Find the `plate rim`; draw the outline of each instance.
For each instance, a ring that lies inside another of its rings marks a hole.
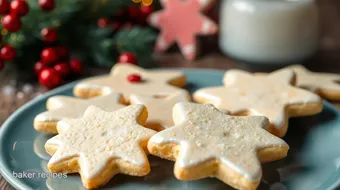
[[[87,77],[63,85],[57,88],[51,90],[32,99],[19,108],[10,115],[0,127],[0,154],[4,152],[4,137],[6,133],[10,128],[10,124],[16,119],[19,114],[30,107],[34,105],[38,102],[51,96],[56,95],[71,88],[72,89],[79,81],[90,78],[104,76],[108,74],[104,74],[95,76]],[[23,189],[28,190],[33,188],[24,183],[18,178],[13,178],[11,171],[5,161],[5,158],[2,156],[0,156],[0,173],[4,179],[16,189]],[[179,68],[174,67],[170,68],[157,68],[153,70],[175,70],[191,72],[189,71],[211,72],[222,73],[226,71],[221,69],[201,68]],[[340,113],[340,111],[333,106],[332,104],[325,100],[323,100],[323,105],[335,112]],[[332,189],[340,186],[340,178],[335,183],[328,187],[328,189]]]

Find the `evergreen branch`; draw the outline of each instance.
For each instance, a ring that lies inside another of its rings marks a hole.
[[[33,74],[33,64],[40,59],[40,54],[42,49],[47,46],[54,46],[55,44],[46,44],[41,40],[40,33],[41,29],[46,28],[55,28],[58,32],[58,45],[63,45],[69,48],[72,57],[76,56],[82,59],[85,64],[98,66],[111,67],[116,61],[118,55],[123,52],[127,51],[135,53],[138,58],[139,65],[146,67],[153,66],[151,58],[156,37],[156,32],[150,28],[144,27],[123,28],[114,34],[113,28],[98,28],[96,23],[99,18],[106,17],[112,17],[118,12],[125,9],[133,3],[129,0],[56,0],[56,6],[54,10],[50,12],[45,12],[41,10],[36,0],[25,0],[28,2],[30,9],[28,14],[22,18],[22,26],[21,30],[15,33],[11,33],[3,34],[3,42],[11,45],[17,49],[17,56],[13,63],[17,69],[26,75]]]
[[[153,52],[155,42],[157,35],[157,33],[153,30],[149,28],[143,27],[134,27],[130,29],[128,28],[121,29],[115,36],[114,39],[114,48],[120,53],[128,51],[133,53],[137,56],[138,60],[138,64],[144,67],[149,67],[154,66],[152,60],[151,56]]]

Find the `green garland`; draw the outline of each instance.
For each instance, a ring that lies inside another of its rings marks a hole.
[[[121,52],[128,51],[135,53],[138,59],[138,63],[144,67],[149,67],[153,66],[151,57],[157,32],[149,27],[134,26],[130,28],[123,28],[116,32],[110,27],[100,29],[97,25],[97,19],[105,17],[109,17],[113,18],[116,13],[129,7],[134,2],[127,0],[56,0],[56,8],[51,12],[43,12],[39,7],[36,0],[27,0],[30,9],[28,14],[22,18],[22,26],[21,30],[15,33],[7,33],[2,28],[3,44],[9,44],[16,48],[17,52],[17,56],[12,63],[17,69],[27,75],[33,74],[32,70],[35,62],[39,60],[41,51],[44,47],[56,45],[62,45],[68,47],[71,56],[80,58],[86,65],[105,67],[110,67],[117,61],[117,57]],[[40,35],[40,31],[44,28],[55,28],[58,32],[58,42],[55,44],[47,44],[42,41]]]

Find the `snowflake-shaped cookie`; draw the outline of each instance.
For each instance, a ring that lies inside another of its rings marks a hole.
[[[288,118],[291,117],[312,115],[321,112],[323,105],[320,97],[308,91],[292,86],[295,76],[294,72],[291,70],[283,69],[272,73],[268,75],[261,74],[255,75],[239,70],[231,70],[227,71],[224,77],[224,86],[220,87],[212,87],[201,89],[194,93],[194,101],[201,103],[210,103],[217,107],[217,108],[229,110],[234,115],[260,115],[268,117],[271,123],[267,130],[280,137],[284,136],[286,134],[288,126]]]
[[[115,174],[120,173],[135,176],[143,176],[149,173],[150,169],[149,163],[145,153],[148,139],[157,132],[143,127],[147,117],[147,111],[143,105],[132,105],[113,112],[107,112],[97,107],[93,106],[89,107],[85,112],[83,117],[78,119],[65,119],[59,122],[57,127],[60,133],[46,142],[45,148],[50,155],[53,155],[48,164],[48,167],[51,172],[76,173],[80,173],[84,186],[89,189],[98,187],[108,182]],[[68,130],[59,130],[59,128],[68,128]]]
[[[64,96],[56,96],[52,97],[47,100],[47,111],[39,114],[35,117],[34,122],[34,127],[37,131],[42,132],[57,134],[58,132],[56,126],[58,121],[67,118],[77,118],[82,117],[85,111],[88,107],[92,105],[97,106],[107,111],[114,111],[123,107],[122,103],[124,103],[123,99],[121,94],[117,93],[112,93],[107,95],[106,95],[89,99],[81,99],[72,97]]]
[[[100,95],[108,94],[114,92],[118,92],[122,93],[125,99],[128,100],[131,94],[143,95],[152,96],[166,96],[180,91],[184,91],[184,89],[177,88],[185,85],[186,81],[186,77],[182,72],[171,70],[146,70],[132,64],[121,63],[117,63],[112,69],[110,75],[97,77],[92,78],[81,81],[74,87],[74,94],[79,97],[88,98]],[[142,78],[140,82],[131,82],[128,78],[132,75],[138,75]]]
[[[174,171],[176,178],[183,180],[192,180],[204,178],[212,176],[216,177],[235,188],[240,189],[255,189],[260,182],[262,174],[261,166],[260,162],[266,162],[280,159],[285,157],[289,148],[287,144],[282,140],[263,129],[269,122],[267,118],[260,116],[229,116],[215,108],[214,106],[206,104],[205,105],[192,103],[177,103],[173,110],[173,117],[175,124],[173,127],[163,130],[151,138],[148,143],[148,149],[150,153],[160,157],[176,161]]]
[[[340,76],[339,74],[327,73],[322,73],[312,72],[308,70],[304,67],[300,65],[295,65],[287,68],[289,69],[293,69],[297,76],[297,83],[296,85],[302,88],[309,90],[318,94],[323,98],[335,101],[339,101],[340,99]]]

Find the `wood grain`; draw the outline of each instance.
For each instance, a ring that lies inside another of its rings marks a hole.
[[[320,9],[320,21],[321,25],[320,29],[321,33],[319,50],[315,55],[303,63],[309,68],[314,71],[320,71],[340,73],[340,1],[332,0],[319,0],[318,2]],[[185,61],[180,54],[176,53],[176,49],[165,54],[160,54],[153,56],[160,67],[203,68],[223,69],[238,68],[250,71],[264,71],[264,68],[252,67],[248,65],[234,60],[224,55],[218,50],[217,41],[217,37],[208,37],[200,40],[202,47],[207,47],[202,49],[203,55],[196,61]],[[14,70],[8,69],[6,71],[2,71],[0,75],[0,89],[11,83],[14,83],[15,88],[12,95],[8,96],[0,92],[0,125],[8,118],[7,117],[26,102],[35,97],[37,93],[43,93],[47,91],[35,82],[26,82],[32,84],[32,92],[22,94],[24,83],[22,82],[17,83],[13,82],[19,78]],[[0,175],[0,190],[9,190],[13,189]],[[109,71],[97,70],[93,70],[88,76],[105,73]],[[340,102],[333,102],[334,105],[340,108]]]

